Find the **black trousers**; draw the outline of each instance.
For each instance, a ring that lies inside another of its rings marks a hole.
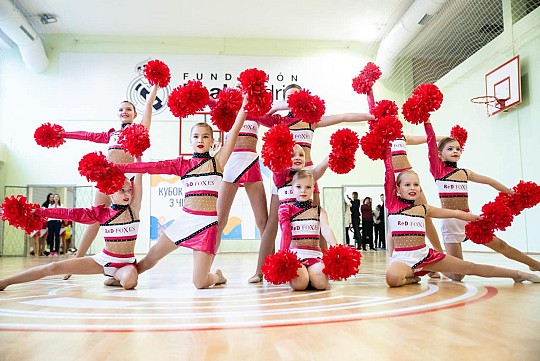
[[[354,233],[355,244],[357,249],[360,249],[361,242],[360,227],[360,217],[358,216],[352,216],[352,225]]]
[[[368,245],[371,249],[375,249],[373,241],[373,220],[363,220],[362,223],[362,247],[365,251]]]
[[[59,252],[60,242],[60,237],[61,221],[59,220],[51,220],[47,222],[48,228],[47,242],[49,246],[50,250],[50,252]]]

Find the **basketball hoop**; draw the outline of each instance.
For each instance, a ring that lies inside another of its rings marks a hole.
[[[487,115],[490,116],[500,111],[505,109],[507,100],[510,98],[500,99],[495,96],[489,96],[479,96],[471,98],[470,101],[475,104],[485,104],[486,106]]]

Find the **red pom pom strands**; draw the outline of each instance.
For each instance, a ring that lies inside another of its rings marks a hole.
[[[94,152],[86,155],[80,160],[78,168],[79,172],[82,176],[86,177],[88,181],[97,182],[96,186],[103,194],[111,194],[121,189],[125,181],[125,175],[112,163],[108,161],[104,155],[100,152],[98,153]]]
[[[367,94],[372,90],[373,84],[381,77],[382,73],[377,65],[369,61],[364,68],[357,77],[353,78],[352,85],[354,91],[360,94]]]
[[[292,135],[286,124],[280,124],[271,127],[263,136],[263,145],[261,155],[263,159],[263,164],[269,168],[273,172],[279,172],[292,166],[292,156],[293,148],[295,143]]]
[[[372,129],[361,138],[360,142],[363,152],[372,160],[384,159],[385,153],[388,150],[390,142],[401,137],[402,135],[402,124],[396,116],[386,116],[381,118],[377,122],[372,122]]]
[[[247,95],[247,103],[245,107],[246,112],[256,116],[265,114],[270,110],[272,103],[272,93],[266,90],[267,75],[264,71],[255,68],[247,69],[241,73],[237,79],[240,83],[240,90]]]
[[[468,133],[465,129],[458,125],[456,125],[451,129],[450,136],[450,137],[455,138],[458,142],[460,145],[462,152],[464,148],[467,140],[468,134]]]
[[[443,96],[438,87],[433,84],[421,84],[413,91],[413,95],[402,105],[402,113],[407,121],[413,124],[419,124],[428,120],[431,112],[439,109],[443,100]]]
[[[320,121],[326,110],[324,102],[319,97],[315,95],[311,95],[309,90],[303,89],[290,95],[288,99],[288,105],[292,113],[297,117],[308,123],[315,123]]]
[[[0,207],[2,211],[1,214],[2,220],[8,221],[11,226],[22,229],[28,234],[41,229],[44,222],[45,222],[45,218],[39,216],[32,211],[41,207],[37,204],[27,203],[27,197],[20,195],[14,196],[6,197],[3,203]]]
[[[331,246],[328,250],[324,250],[323,262],[325,266],[322,272],[326,274],[332,280],[341,280],[346,279],[357,274],[361,261],[361,255],[359,251],[352,247],[341,245],[337,245],[335,246]]]
[[[144,69],[144,75],[145,77],[151,85],[156,85],[161,88],[165,88],[169,85],[171,78],[170,70],[168,66],[164,62],[160,60],[150,60],[146,65]]]
[[[64,138],[63,139],[64,129],[62,126],[55,124],[48,123],[44,123],[39,127],[35,130],[34,137],[37,144],[43,147],[49,148],[58,147],[66,142]]]
[[[378,102],[377,101],[371,112],[371,114],[377,119],[387,116],[397,116],[398,114],[398,108],[394,101],[386,100],[382,100]]]
[[[472,241],[477,244],[486,244],[492,241],[494,236],[494,232],[493,223],[490,222],[484,219],[476,221],[465,224],[465,233],[467,237]]]
[[[355,166],[355,153],[359,146],[359,139],[357,133],[347,128],[338,130],[331,135],[330,142],[332,149],[329,159],[329,166],[331,170],[338,174],[345,174],[350,172]]]
[[[261,270],[266,280],[271,283],[276,284],[281,284],[286,283],[297,277],[298,269],[302,267],[300,261],[297,257],[296,254],[287,249],[288,250],[283,250],[283,249],[272,255],[267,256]]]
[[[175,117],[184,118],[204,109],[208,102],[209,96],[208,90],[204,87],[200,81],[196,81],[190,80],[186,85],[175,88],[169,96],[167,103],[171,112]]]
[[[119,143],[123,145],[124,149],[133,156],[138,157],[142,156],[143,152],[150,147],[150,141],[148,129],[144,125],[140,124],[131,124],[131,125],[124,127],[121,131],[119,138]]]
[[[241,107],[242,103],[242,95],[239,90],[231,88],[224,88],[218,93],[216,107],[213,108],[210,113],[212,123],[218,127],[221,131],[228,132],[232,127],[236,118],[237,113]]]
[[[439,109],[442,103],[443,99],[443,95],[440,91],[438,87],[433,84],[427,83],[425,84],[420,84],[413,92],[413,96],[420,97],[426,105],[430,112],[434,111]]]

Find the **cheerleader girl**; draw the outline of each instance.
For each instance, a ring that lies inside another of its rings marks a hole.
[[[315,129],[335,125],[344,122],[356,122],[373,120],[375,119],[372,115],[365,113],[348,113],[323,116],[319,122],[315,123],[308,123],[290,113],[280,121],[289,127],[295,141],[298,144],[304,149],[305,155],[305,168],[309,170],[313,169],[313,163],[311,157],[311,146]],[[257,272],[247,281],[251,283],[261,282],[262,278],[260,276],[260,268],[264,262],[264,260],[270,253],[273,247],[277,233],[277,213],[279,205],[279,200],[276,189],[273,188],[268,215],[268,220],[263,234],[261,238],[257,268]],[[300,91],[302,88],[296,84],[291,84],[284,89],[284,98],[286,102],[293,93]],[[320,204],[319,191],[316,183],[313,198],[315,204]],[[283,102],[273,107],[272,111],[284,110],[288,109]],[[326,242],[320,246],[326,248]]]
[[[292,161],[292,165],[290,169],[286,169],[280,172],[273,174],[273,179],[274,185],[277,190],[277,194],[279,205],[290,203],[294,203],[295,199],[293,191],[292,182],[293,176],[299,171],[305,168],[305,153],[303,147],[296,143],[293,148]],[[261,282],[263,278],[261,268],[266,257],[274,251],[274,242],[267,242],[262,239],[260,249],[256,273],[247,281],[250,283],[256,283]],[[328,167],[328,156],[318,166],[314,168],[312,172],[315,182],[322,177]],[[276,218],[269,218],[268,222],[272,224],[278,221],[276,211]],[[269,217],[273,217],[274,213],[271,212]]]
[[[445,137],[437,144],[435,133],[429,119],[424,125],[427,137],[428,151],[431,172],[437,185],[442,208],[469,212],[467,182],[470,181],[488,185],[501,192],[512,194],[513,191],[494,179],[476,173],[470,170],[458,167],[457,163],[461,156],[461,146],[455,138]],[[441,230],[447,254],[463,259],[461,243],[467,240],[465,233],[465,222],[458,220],[449,219],[443,221]],[[484,245],[496,252],[501,253],[506,257],[522,263],[528,265],[531,271],[540,271],[540,262],[526,255],[508,244],[499,238],[494,236],[492,241]],[[460,280],[465,276],[457,272],[446,275],[454,280]]]
[[[69,139],[75,139],[108,144],[108,148],[107,159],[114,163],[130,163],[134,161],[133,157],[123,149],[123,146],[118,142],[121,130],[128,125],[132,124],[137,115],[135,107],[132,103],[126,100],[121,102],[119,106],[117,115],[122,125],[119,130],[111,129],[106,132],[96,133],[83,131],[67,132],[64,133],[64,138]],[[76,257],[83,257],[87,252],[98,233],[99,229],[99,223],[89,224],[84,233],[76,253]],[[146,100],[145,109],[141,123],[148,129],[150,129],[153,107],[159,87],[154,84],[147,95]],[[104,204],[108,206],[111,204],[108,196],[98,191],[95,195],[94,205]],[[69,279],[71,275],[67,274],[64,279]]]
[[[388,267],[386,273],[386,282],[391,287],[397,287],[407,284],[418,283],[421,276],[430,272],[449,272],[466,275],[475,275],[483,277],[500,277],[511,278],[518,283],[525,281],[540,282],[540,277],[524,272],[486,265],[475,264],[440,252],[430,248],[425,244],[425,216],[437,218],[457,218],[465,222],[481,219],[479,216],[458,210],[438,208],[423,204],[416,203],[421,190],[418,176],[414,171],[408,170],[401,172],[395,179],[390,152],[388,152],[385,161],[385,197],[393,243]]]
[[[122,188],[110,196],[111,207],[106,207],[102,205],[88,209],[82,208],[36,208],[35,213],[41,216],[59,218],[87,224],[98,224],[103,230],[105,241],[105,247],[97,255],[54,262],[32,268],[10,277],[0,280],[0,290],[4,290],[9,285],[37,280],[47,276],[69,273],[70,274],[103,274],[110,277],[105,284],[109,285],[116,281],[125,289],[136,288],[138,276],[134,251],[139,225],[139,214],[142,196],[142,175],[136,175],[133,181],[133,188],[130,180],[126,179]]]
[[[155,266],[157,262],[180,246],[192,249],[194,260],[193,283],[197,289],[212,287],[213,285],[226,283],[226,279],[218,268],[215,273],[209,273],[216,251],[218,217],[216,211],[218,192],[222,179],[223,168],[231,154],[239,132],[246,117],[246,113],[243,109],[247,101],[244,96],[244,102],[228,135],[227,139],[219,151],[212,157],[209,152],[214,143],[213,130],[207,123],[198,123],[192,127],[190,135],[194,154],[191,159],[180,157],[174,160],[169,160],[154,162],[140,162],[128,164],[119,164],[118,167],[125,172],[157,174],[173,174],[181,177],[185,196],[185,203],[178,217],[161,235],[145,257],[138,264],[139,274]]]
[[[301,260],[302,266],[298,271],[297,277],[290,281],[291,287],[295,290],[305,290],[309,285],[318,290],[327,289],[329,284],[328,276],[323,273],[324,265],[322,258],[323,254],[319,244],[320,234],[324,236],[329,245],[336,245],[337,241],[328,223],[328,217],[326,211],[319,206],[313,204],[312,199],[315,181],[313,176],[309,171],[299,170],[292,178],[292,190],[295,202],[282,203],[279,208],[279,222],[282,233],[280,249],[290,249]]]

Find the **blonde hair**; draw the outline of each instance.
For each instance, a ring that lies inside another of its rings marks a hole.
[[[312,182],[314,182],[314,178],[311,172],[307,170],[299,170],[299,171],[295,173],[292,179],[292,184],[293,184],[302,179],[307,179],[307,178],[311,179]]]
[[[456,138],[450,137],[446,137],[442,139],[441,139],[438,144],[438,149],[441,153],[447,143],[449,143],[455,141],[459,143]]]
[[[418,174],[415,171],[411,170],[405,170],[401,172],[400,172],[397,177],[396,180],[396,185],[399,186],[400,186],[401,182],[402,179],[405,174],[413,174],[417,176],[418,178]]]
[[[210,133],[210,134],[213,139],[213,129],[209,124],[204,122],[201,122],[194,125],[193,126],[190,131],[190,134],[191,136],[195,128],[200,127],[207,128],[207,129]]]

